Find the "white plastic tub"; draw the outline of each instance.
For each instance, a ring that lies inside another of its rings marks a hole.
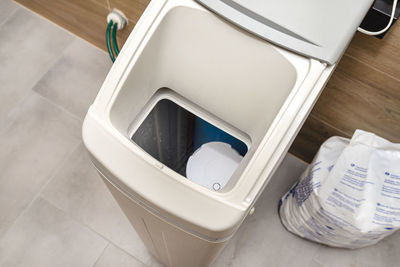
[[[333,69],[315,60],[290,53],[252,35],[225,21],[192,1],[186,0],[160,0],[151,2],[124,46],[86,117],[83,128],[83,139],[95,165],[149,249],[163,263],[170,266],[207,266],[238,228],[277,167],[313,105]],[[131,140],[133,130],[143,119],[147,107],[154,97],[173,99],[176,103],[246,143],[249,150],[225,187],[219,191],[212,191],[190,181],[148,154]],[[171,90],[158,90],[165,87]]]

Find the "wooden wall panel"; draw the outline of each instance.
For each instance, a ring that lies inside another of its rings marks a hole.
[[[108,0],[15,0],[15,1],[41,15],[52,21],[71,32],[100,48],[106,51],[105,35],[107,26],[106,17],[110,10]],[[117,36],[119,45],[121,48],[132,30],[138,18],[133,19],[135,20],[130,20],[126,28],[118,32]]]
[[[110,7],[111,9],[115,8],[121,10],[128,18],[131,22],[136,23],[147,6],[150,1],[151,0],[109,0]]]
[[[95,2],[100,5],[104,7],[109,8],[108,0],[92,0]]]
[[[345,56],[340,63],[340,67],[330,81],[328,85],[318,101],[312,113],[318,118],[334,126],[350,136],[357,127],[365,130],[374,132],[384,137],[396,142],[400,142],[400,94],[399,81],[381,73],[366,65],[352,58]]]
[[[382,41],[356,32],[356,34],[332,77],[290,149],[291,152],[304,160],[310,162],[322,142],[331,136],[337,135],[351,137],[355,129],[362,129],[373,132],[394,142],[400,142],[400,22],[396,23]],[[150,0],[15,0],[23,5],[44,16],[97,46],[105,50],[106,16],[111,9],[116,8],[125,13],[129,20],[128,27],[121,32],[118,32],[119,46],[123,44]]]
[[[292,145],[290,152],[296,156],[307,162],[311,162],[315,154],[318,150],[321,144],[327,139],[332,136],[347,136],[349,135],[322,121],[316,117],[312,114],[310,114]]]
[[[398,21],[385,36],[384,39],[380,40],[374,37],[368,36],[357,32],[345,54],[351,56],[368,65],[372,66],[378,70],[396,78],[400,80],[400,27]]]
[[[119,40],[119,46],[121,47],[128,37],[133,28],[146,8],[150,0],[107,0],[110,10],[117,9],[123,12],[128,19],[128,23],[127,27],[122,31],[118,32]]]
[[[310,131],[317,131],[317,135],[325,138],[336,135],[351,137],[356,128],[373,132],[391,141],[400,143],[400,26],[397,22],[383,40],[357,33],[356,34],[310,115],[314,123],[306,122],[289,151],[309,162],[313,159],[310,157],[318,151],[316,144],[320,143],[320,138],[315,137],[315,142],[310,146]],[[308,148],[303,144],[309,144]]]

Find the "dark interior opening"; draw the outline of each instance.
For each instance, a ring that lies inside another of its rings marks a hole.
[[[228,143],[242,156],[246,154],[248,149],[245,143],[206,121],[197,116],[168,99],[161,99],[154,107],[133,135],[131,139],[144,150],[153,157],[176,172],[186,177],[186,165],[189,158],[193,153],[197,149],[203,144],[208,142],[217,141]]]

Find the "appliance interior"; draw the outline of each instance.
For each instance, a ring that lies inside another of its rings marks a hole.
[[[190,112],[246,144],[248,150],[229,182],[220,192],[227,192],[233,187],[248,164],[266,133],[297,82],[306,76],[299,77],[298,70],[289,57],[267,42],[239,28],[204,9],[185,6],[178,6],[172,8],[151,26],[154,30],[144,38],[126,70],[117,94],[113,100],[109,113],[109,120],[115,128],[129,139],[133,138],[136,143],[140,145],[134,134],[159,99],[168,98],[183,108],[181,115],[187,116]],[[165,165],[175,171],[176,177],[181,179],[184,172],[184,164],[191,151],[192,140],[188,137],[173,136],[179,143],[170,143],[178,160],[174,164],[169,157]],[[191,118],[178,126],[182,128],[168,134],[178,135],[192,130]],[[156,139],[151,148],[145,150],[156,159],[165,163],[158,154]],[[304,58],[304,64],[311,64]],[[153,138],[157,134],[153,132]]]

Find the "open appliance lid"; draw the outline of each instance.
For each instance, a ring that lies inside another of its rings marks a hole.
[[[332,65],[337,62],[351,40],[354,34],[373,2],[372,0],[272,0],[195,0],[226,19],[256,35],[273,43],[308,57],[314,58]]]

